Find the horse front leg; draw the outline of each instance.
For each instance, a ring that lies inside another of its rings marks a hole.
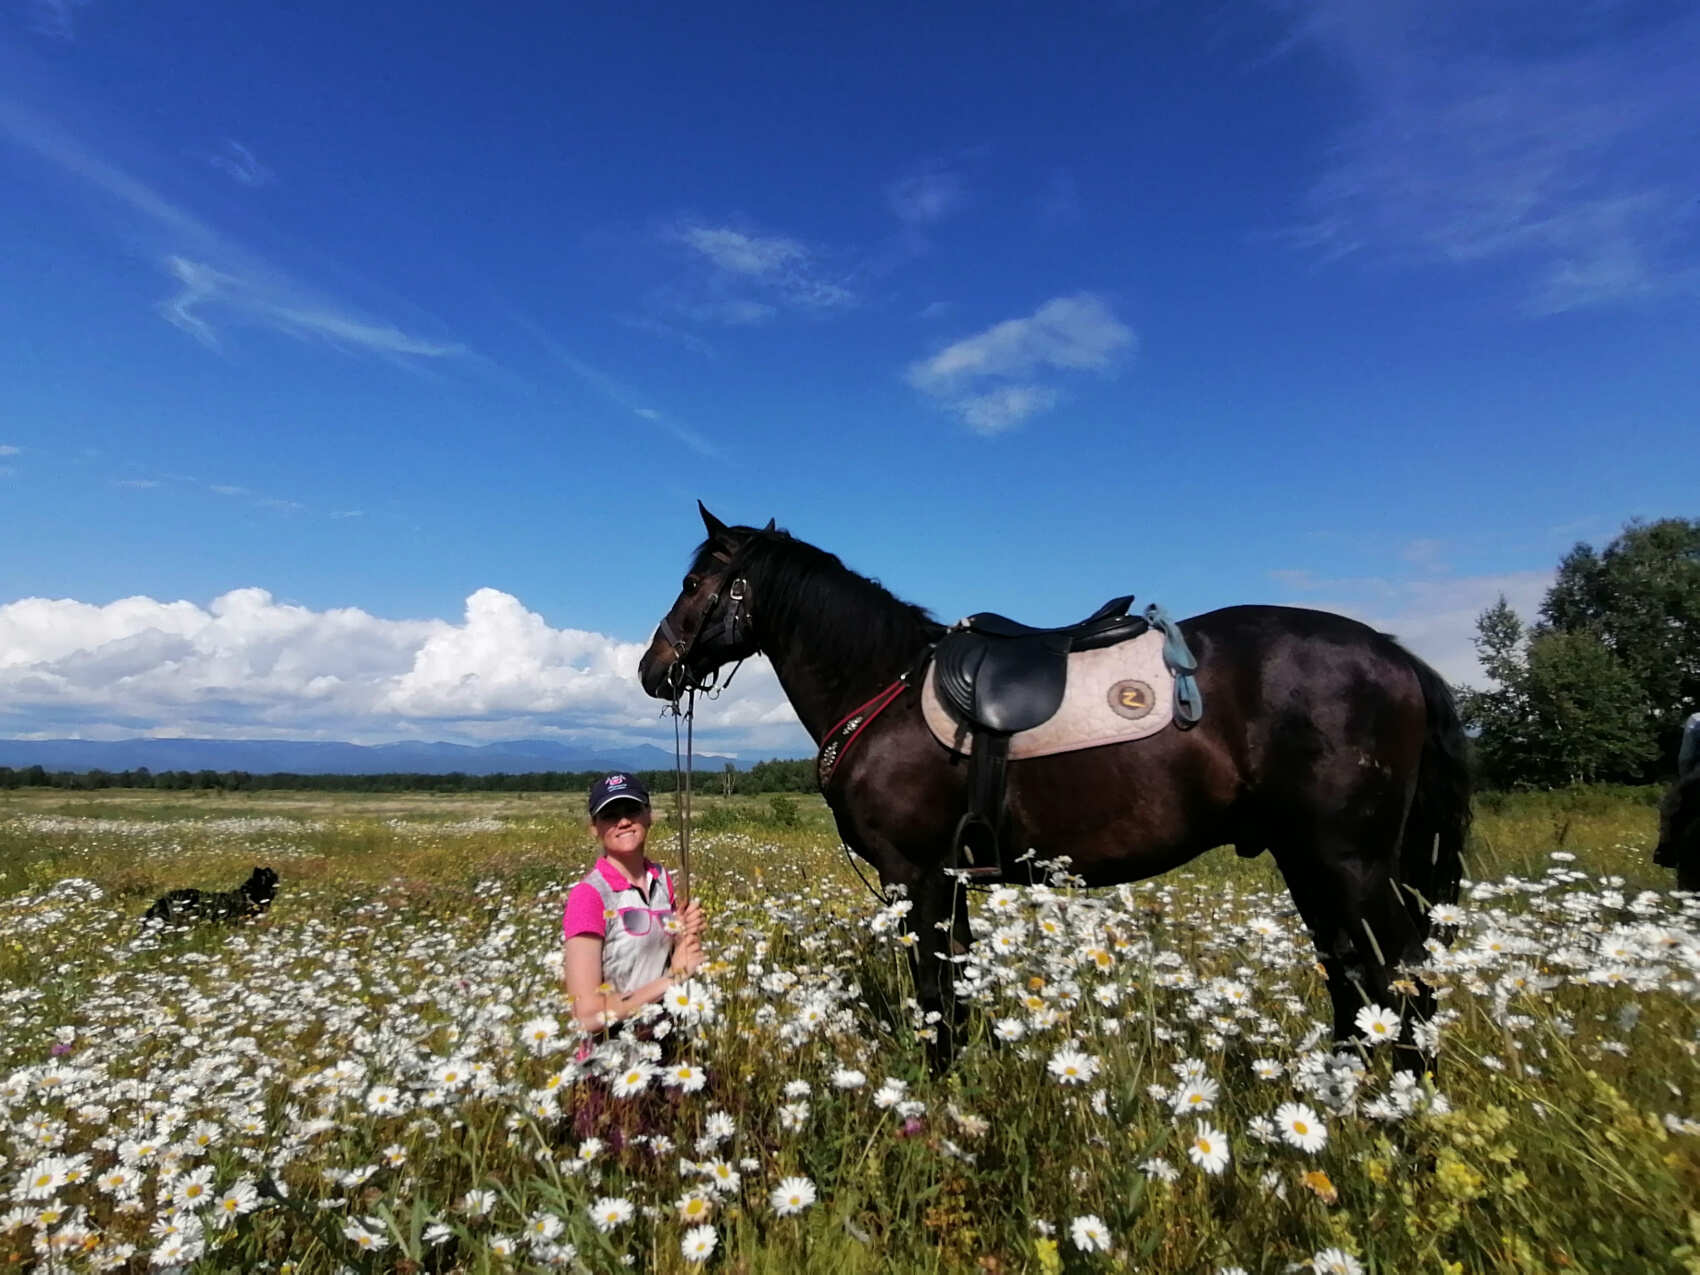
[[[913,905],[907,919],[912,940],[909,953],[923,1019],[921,1030],[926,1041],[930,1069],[936,1074],[948,1069],[953,1062],[967,1015],[967,1006],[955,996],[956,961],[966,955],[972,940],[965,887],[939,870],[923,875],[912,892]]]

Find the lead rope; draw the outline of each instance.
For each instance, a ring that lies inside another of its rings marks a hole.
[[[679,837],[681,899],[676,905],[681,912],[691,898],[689,853],[690,835],[692,760],[695,686],[684,688],[682,694],[672,702],[675,733],[675,794],[680,818]],[[685,738],[682,768],[680,761],[679,720],[682,716],[685,722]],[[679,706],[681,698],[686,706],[681,710]]]

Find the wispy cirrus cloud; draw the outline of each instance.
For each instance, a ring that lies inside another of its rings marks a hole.
[[[766,322],[783,311],[818,314],[844,309],[857,303],[856,294],[833,274],[822,252],[790,236],[758,232],[734,226],[688,222],[672,227],[667,236],[687,250],[699,273],[672,301],[674,310],[699,321],[744,325]]]
[[[220,328],[232,324],[261,326],[300,339],[313,339],[344,351],[400,357],[440,359],[467,354],[466,346],[453,342],[428,339],[358,313],[284,273],[118,165],[106,160],[39,113],[0,97],[0,138],[9,138],[127,215],[126,240],[139,233],[148,253],[176,283],[176,292],[159,303],[159,314],[209,348],[220,348]]]
[[[1028,317],[1007,320],[956,342],[910,366],[905,377],[913,387],[945,405],[977,433],[1001,433],[1056,405],[1061,395],[1054,382],[1057,374],[1086,371],[1107,373],[1136,348],[1137,338],[1102,299],[1087,292],[1048,300]]]
[[[920,228],[941,222],[959,210],[968,201],[965,183],[959,172],[946,168],[932,168],[892,182],[886,188],[887,205],[905,226]]]
[[[342,349],[438,359],[466,353],[464,345],[419,339],[392,325],[365,321],[278,289],[272,280],[246,278],[222,271],[207,263],[172,254],[164,265],[181,286],[177,294],[161,303],[160,311],[169,321],[213,349],[221,345],[209,313],[220,316],[221,321],[258,324],[298,338],[315,338]]]
[[[26,0],[27,20],[31,30],[43,36],[68,42],[75,39],[75,12],[87,6],[90,0]]]
[[[210,156],[209,161],[213,166],[241,185],[252,188],[268,184],[274,177],[273,171],[260,162],[250,148],[234,140],[227,139],[219,151]]]
[[[1700,113],[1700,10],[1578,0],[1533,7],[1513,0],[1359,3],[1354,0],[1278,0],[1294,21],[1293,47],[1312,49],[1346,71],[1359,93],[1362,114],[1339,136],[1336,156],[1310,192],[1311,219],[1297,236],[1327,255],[1471,265],[1499,262],[1521,276],[1524,309],[1539,314],[1700,292],[1700,226],[1695,215],[1700,147],[1692,122]]]

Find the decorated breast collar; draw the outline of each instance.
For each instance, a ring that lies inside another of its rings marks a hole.
[[[908,683],[907,675],[890,684],[871,699],[855,709],[825,736],[817,760],[817,778],[819,786],[824,790],[850,746],[876,717],[900,695]]]

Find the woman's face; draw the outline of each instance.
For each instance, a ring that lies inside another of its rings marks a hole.
[[[605,805],[591,821],[591,826],[606,853],[642,852],[653,817],[650,809],[635,800],[619,799]]]

